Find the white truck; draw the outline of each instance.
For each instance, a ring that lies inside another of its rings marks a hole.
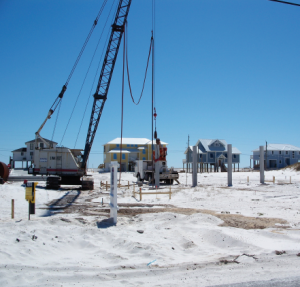
[[[150,160],[136,160],[135,163],[135,169],[134,176],[138,178],[136,179],[139,181],[149,181],[149,183],[151,183],[153,178],[154,178],[155,168],[152,167],[152,161]],[[167,184],[173,184],[174,180],[178,180],[179,176],[177,171],[176,171],[172,168],[169,169],[167,166],[167,162],[165,161],[159,161],[160,165],[160,181],[164,181]],[[155,162],[154,165],[155,167]]]

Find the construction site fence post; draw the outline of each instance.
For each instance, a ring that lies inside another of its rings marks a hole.
[[[171,199],[171,186],[170,186],[169,199]]]
[[[12,199],[11,204],[11,218],[14,219],[14,199]]]
[[[128,190],[130,188],[129,181],[128,182]]]
[[[249,176],[247,176],[247,184],[249,184]]]
[[[108,182],[106,180],[106,192],[108,189]]]
[[[275,176],[273,176],[273,184],[275,184]]]
[[[140,201],[142,201],[142,188],[140,188]]]

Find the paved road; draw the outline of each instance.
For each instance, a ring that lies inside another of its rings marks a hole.
[[[253,281],[241,283],[230,284],[220,285],[215,285],[211,287],[282,287],[280,286],[289,287],[299,287],[300,285],[300,276],[296,276],[298,277],[291,277],[280,279],[275,279],[264,281]]]

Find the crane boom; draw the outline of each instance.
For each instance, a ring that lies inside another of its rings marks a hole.
[[[111,28],[111,34],[109,40],[100,75],[94,98],[92,110],[86,139],[85,146],[81,168],[86,170],[86,166],[87,162],[98,126],[103,109],[106,101],[109,88],[113,72],[121,41],[130,6],[132,0],[120,0],[118,6],[114,22]]]

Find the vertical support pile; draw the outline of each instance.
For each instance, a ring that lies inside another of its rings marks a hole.
[[[228,177],[228,186],[232,186],[232,144],[228,144],[227,147],[227,157],[228,171],[227,173]]]
[[[193,146],[193,187],[196,187],[197,185],[197,146]]]
[[[264,184],[264,146],[260,146],[260,161],[259,159],[260,165],[260,183]]]
[[[112,162],[110,165],[111,172],[110,191],[110,216],[112,219],[114,224],[117,224],[117,175],[118,163],[116,162]]]

